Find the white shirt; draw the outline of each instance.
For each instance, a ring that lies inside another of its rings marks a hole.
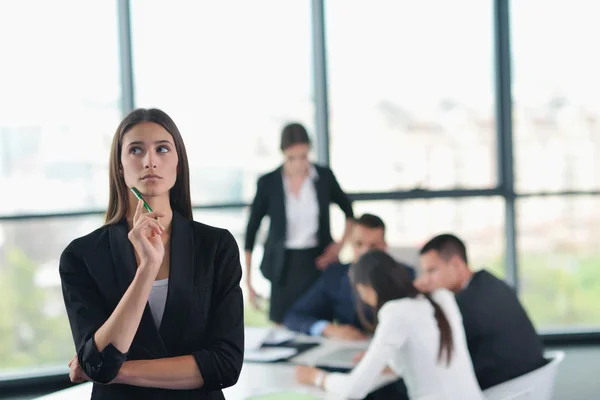
[[[161,321],[163,316],[166,303],[168,290],[168,279],[164,279],[155,281],[151,290],[148,301],[153,318],[155,322],[157,328],[160,328]]]
[[[319,177],[315,167],[311,166],[308,177],[304,181],[298,193],[294,194],[290,191],[288,178],[284,177],[285,206],[286,214],[286,248],[291,249],[304,249],[318,247],[319,209],[317,195],[314,182]]]
[[[326,390],[351,399],[361,399],[371,392],[372,386],[385,368],[389,366],[392,371],[404,379],[410,400],[484,400],[483,395],[478,385],[468,350],[461,316],[453,294],[443,288],[433,293],[432,297],[441,307],[450,323],[453,340],[453,350],[450,365],[446,367],[446,362],[443,354],[441,362],[438,362],[439,341],[439,331],[432,306],[424,296],[390,301],[381,308],[378,314],[379,323],[371,343],[365,355],[350,374],[335,373],[329,374],[325,382]]]

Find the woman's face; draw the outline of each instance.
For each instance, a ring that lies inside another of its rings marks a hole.
[[[152,197],[166,195],[175,184],[177,177],[178,157],[173,138],[169,132],[160,125],[152,122],[145,122],[136,125],[124,134],[122,141],[121,160],[122,172],[125,183],[129,188],[134,186],[145,196]]]
[[[310,164],[308,159],[308,155],[310,148],[308,144],[296,144],[287,148],[283,151],[284,157],[284,162],[286,170],[289,174],[296,176],[297,175],[303,175],[307,173]]]
[[[364,303],[372,307],[376,307],[378,303],[378,298],[377,294],[373,288],[369,285],[358,283],[356,286],[356,290],[359,296]]]

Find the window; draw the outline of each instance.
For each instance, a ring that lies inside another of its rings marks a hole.
[[[600,324],[600,271],[597,267],[600,263],[600,251],[598,247],[600,232],[597,228],[599,220],[600,197],[588,196],[565,196],[561,197],[535,197],[519,199],[517,204],[518,228],[518,253],[521,297],[538,329],[549,330],[566,329],[580,331],[587,328],[598,328]]]
[[[101,225],[102,216],[47,219],[0,222],[0,291],[2,298],[0,305],[0,374],[21,369],[39,369],[56,366],[66,368],[66,363],[75,353],[72,337],[63,302],[58,265],[61,253],[74,238],[87,234]]]
[[[516,187],[519,192],[535,192],[600,189],[600,99],[600,59],[598,55],[596,38],[600,36],[600,28],[595,17],[600,11],[600,3],[591,1],[553,1],[511,1],[513,65],[513,105]]]
[[[3,195],[0,205],[0,215],[81,210],[105,207],[107,202],[107,172],[110,139],[120,119],[120,94],[118,60],[117,21],[115,1],[91,1],[59,0],[50,2],[27,0],[0,3],[0,53],[2,57],[2,71],[0,78],[0,183]]]
[[[474,269],[486,268],[502,279],[505,275],[504,260],[505,247],[504,232],[504,217],[503,200],[496,197],[486,198],[414,200],[406,201],[367,201],[354,203],[355,215],[359,216],[367,212],[381,217],[386,225],[386,237],[390,253],[402,260],[414,265],[418,263],[418,252],[421,246],[434,236],[443,233],[453,233],[462,239],[467,247],[470,267]],[[344,216],[338,209],[332,208],[332,226],[334,237],[340,238],[344,227]],[[351,253],[347,247],[342,256],[348,263],[352,258]]]
[[[339,0],[327,0],[326,13],[332,166],[346,191],[361,192],[413,189],[489,188],[497,184],[496,145],[492,56],[492,1],[472,0],[448,1],[431,0],[408,2],[388,0],[350,2]]]
[[[209,204],[248,201],[254,196],[257,176],[276,167],[281,161],[279,143],[281,130],[288,121],[299,121],[313,134],[314,106],[312,96],[312,68],[310,1],[283,2],[279,0],[263,0],[255,2],[229,0],[214,2],[171,1],[166,8],[164,1],[134,1],[132,5],[132,26],[136,104],[141,107],[158,107],[171,115],[181,130],[187,147],[192,179],[192,199],[194,204]]]
[[[234,209],[200,209],[194,210],[194,219],[199,222],[229,230],[235,238],[239,246],[243,273],[241,285],[246,304],[245,311],[245,323],[249,325],[263,325],[268,324],[268,313],[265,308],[257,310],[247,304],[246,290],[247,292],[244,253],[244,245],[246,225],[248,220],[248,208],[236,208]],[[268,226],[268,218],[265,218],[258,236],[253,253],[251,277],[254,290],[261,296],[266,299],[270,296],[270,282],[265,279],[259,269],[262,258],[264,237],[266,237],[266,229]]]

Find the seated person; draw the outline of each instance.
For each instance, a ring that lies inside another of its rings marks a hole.
[[[479,384],[483,390],[525,374],[539,368],[545,364],[542,342],[512,287],[485,270],[474,272],[468,266],[466,247],[460,239],[450,234],[444,234],[435,237],[422,247],[420,259],[423,275],[417,279],[415,285],[422,291],[430,292],[443,287],[454,292],[461,312],[469,350]]]
[[[329,266],[322,274],[318,281],[299,299],[286,315],[283,322],[288,329],[316,336],[321,336],[349,340],[361,340],[366,339],[365,332],[372,332],[373,326],[370,322],[368,309],[359,315],[356,308],[361,306],[360,302],[356,303],[355,298],[348,275],[349,264],[335,264]],[[354,221],[350,240],[355,260],[371,249],[387,250],[385,239],[385,225],[379,217],[371,214],[365,214]],[[415,273],[413,269],[409,268],[409,276],[414,280]],[[366,318],[362,318],[363,313]]]
[[[351,281],[363,302],[371,307],[379,322],[365,355],[356,367],[349,373],[331,373],[309,366],[296,366],[296,378],[298,382],[319,387],[344,399],[364,399],[381,381],[380,376],[387,366],[395,374],[403,377],[410,399],[484,400],[477,382],[469,355],[460,313],[454,295],[448,290],[440,289],[428,294],[423,294],[416,289],[406,269],[389,255],[381,250],[371,250],[360,257],[350,268]],[[386,399],[396,399],[400,396],[391,395]]]

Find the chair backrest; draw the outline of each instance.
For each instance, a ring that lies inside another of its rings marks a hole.
[[[484,391],[484,395],[487,400],[519,400],[523,399],[534,400],[552,400],[552,396],[554,391],[555,378],[560,364],[564,358],[565,354],[563,351],[546,352],[545,357],[549,362],[540,368],[524,375],[490,388]]]

